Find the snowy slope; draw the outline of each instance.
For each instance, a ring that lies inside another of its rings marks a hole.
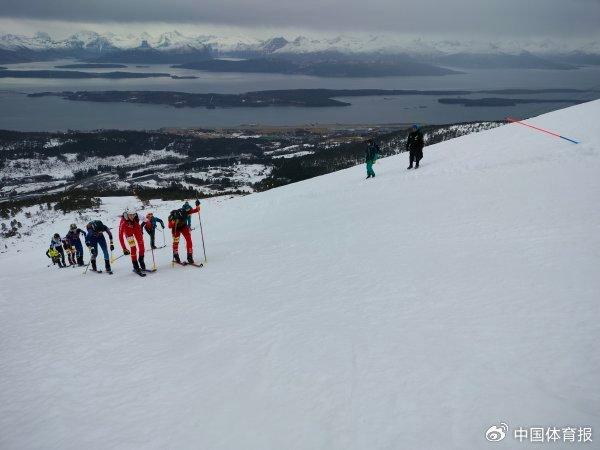
[[[82,275],[79,270],[47,268],[43,248],[52,232],[65,230],[73,215],[35,229],[29,240],[0,258],[0,448],[39,449],[441,449],[528,448],[539,444],[520,443],[511,438],[514,427],[588,426],[600,433],[599,339],[600,181],[600,100],[533,118],[530,122],[581,140],[578,146],[513,124],[428,147],[420,171],[405,172],[406,154],[384,159],[376,163],[377,179],[365,181],[362,166],[247,197],[204,202],[203,221],[210,263],[203,269],[170,267],[168,248],[156,252],[160,271],[143,279],[133,275],[125,257],[114,264],[115,275]],[[502,443],[490,444],[483,438],[486,428],[507,421],[511,434]],[[112,225],[127,199],[109,199],[100,217]],[[553,443],[553,448],[578,448],[584,444]],[[164,219],[173,203],[155,207]]]

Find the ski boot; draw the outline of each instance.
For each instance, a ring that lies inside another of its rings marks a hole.
[[[177,263],[181,263],[181,261],[178,253],[173,253],[173,261]]]
[[[138,263],[138,261],[132,261],[133,267],[133,271],[139,274],[143,273],[142,272]]]
[[[108,274],[113,274],[110,263],[111,262],[107,259],[105,259],[105,269]]]
[[[192,253],[188,253],[187,256],[187,262],[190,264],[194,264],[193,254]]]
[[[145,261],[144,260],[144,256],[142,255],[138,257],[138,260],[139,266],[142,271],[146,271]]]
[[[413,169],[413,165],[411,165],[413,164],[409,165],[409,167],[407,167],[407,170]]]
[[[92,259],[91,262],[91,270],[96,272],[97,270],[96,259]]]

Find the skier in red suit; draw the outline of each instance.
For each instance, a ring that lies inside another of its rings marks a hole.
[[[147,270],[144,261],[144,254],[145,250],[143,236],[142,228],[139,222],[138,214],[133,209],[127,208],[123,214],[119,226],[119,241],[124,254],[126,255],[130,254],[131,256],[134,271],[139,274]],[[125,244],[126,240],[129,248]]]
[[[186,242],[187,258],[188,263],[194,264],[193,253],[193,246],[190,228],[187,221],[188,217],[200,211],[200,201],[196,199],[196,207],[192,209],[185,209],[183,208],[171,211],[168,220],[168,227],[172,230],[173,242],[173,260],[180,264],[180,259],[178,250],[179,246],[180,235],[183,235]]]

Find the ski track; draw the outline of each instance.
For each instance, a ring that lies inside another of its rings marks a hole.
[[[462,449],[530,447],[509,437],[501,444],[487,444],[483,432],[503,420],[511,426],[592,426],[600,434],[600,356],[597,350],[600,316],[598,264],[600,255],[600,135],[597,128],[600,100],[547,114],[528,121],[583,141],[577,146],[512,124],[427,147],[421,169],[407,172],[407,154],[382,159],[375,165],[376,179],[365,181],[363,165],[248,197],[203,202],[203,223],[209,260],[204,268],[170,267],[170,247],[155,252],[159,271],[144,278],[133,276],[127,256],[114,263],[114,276],[80,273],[84,270],[46,268],[45,247],[54,231],[64,232],[74,217],[65,216],[49,227],[38,227],[20,251],[0,254],[0,448],[14,449],[283,449]],[[102,219],[113,228],[117,248],[117,216],[129,199],[105,198]],[[174,202],[160,203],[156,214],[165,220]],[[202,261],[199,229],[194,230],[195,258]],[[554,449],[581,445],[554,443]]]

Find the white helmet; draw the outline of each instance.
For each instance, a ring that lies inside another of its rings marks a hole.
[[[124,211],[123,216],[126,220],[130,215],[136,215],[137,213],[137,212],[133,207],[129,206],[127,206]]]

